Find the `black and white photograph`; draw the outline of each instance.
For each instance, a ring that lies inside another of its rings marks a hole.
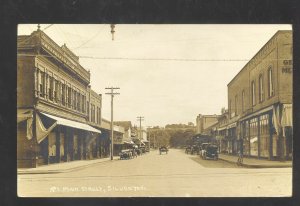
[[[293,189],[292,179],[293,173],[293,28],[291,24],[120,24],[115,23],[95,24],[37,24],[17,24],[17,67],[16,71],[17,119],[17,160],[17,197],[243,197],[291,197]]]

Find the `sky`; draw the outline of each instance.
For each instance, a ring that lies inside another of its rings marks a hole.
[[[227,95],[227,85],[243,67],[278,30],[292,30],[292,25],[276,24],[243,25],[193,24],[146,24],[119,24],[115,25],[114,41],[112,38],[110,24],[41,24],[41,29],[60,46],[65,43],[80,59],[80,63],[83,67],[91,72],[91,88],[102,95],[103,100],[102,109],[103,118],[110,120],[110,96],[105,94],[105,87],[121,87],[118,91],[121,94],[114,97],[114,120],[121,121],[131,121],[133,125],[138,125],[137,116],[144,116],[143,126],[164,126],[168,124],[186,124],[191,121],[195,124],[198,113],[206,115],[215,114],[220,114],[222,107],[228,108]],[[37,29],[37,24],[20,24],[18,28],[18,35],[28,35]]]

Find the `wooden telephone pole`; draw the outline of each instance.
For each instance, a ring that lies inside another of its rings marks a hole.
[[[112,161],[113,159],[113,101],[114,95],[118,95],[121,93],[114,93],[114,89],[121,89],[117,87],[108,87],[104,89],[109,89],[112,91],[108,93],[106,93],[104,94],[111,95],[111,122],[110,127],[111,131],[111,135],[110,150],[110,156]]]

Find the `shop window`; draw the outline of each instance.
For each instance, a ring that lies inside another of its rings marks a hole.
[[[268,69],[268,96],[270,97],[274,96],[274,92],[273,77],[273,71],[271,67]]]
[[[263,77],[261,74],[259,77],[259,102],[263,102],[264,98],[264,94],[263,81]]]
[[[254,118],[250,120],[250,126],[249,124],[250,128],[250,155],[252,155],[257,156],[258,154],[258,119],[256,118]]]

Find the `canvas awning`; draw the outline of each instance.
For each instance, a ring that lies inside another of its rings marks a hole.
[[[17,123],[21,122],[25,120],[27,120],[31,118],[33,118],[33,111],[29,109],[18,109],[17,112]]]
[[[86,124],[70,120],[55,116],[40,112],[44,115],[54,120],[56,120],[56,124],[58,125],[62,125],[70,127],[79,129],[93,132],[101,134],[101,131],[90,126]]]
[[[284,104],[283,107],[282,112],[282,116],[281,123],[282,127],[291,126],[292,128],[293,124],[293,115],[292,104]]]
[[[257,142],[255,141],[258,141],[258,138],[256,137],[252,138],[250,140],[251,143]]]
[[[233,128],[237,126],[237,122],[235,122],[233,123],[228,125],[227,128],[228,129],[229,129]]]
[[[227,129],[227,127],[225,125],[224,127],[220,127],[216,130],[221,131]]]

